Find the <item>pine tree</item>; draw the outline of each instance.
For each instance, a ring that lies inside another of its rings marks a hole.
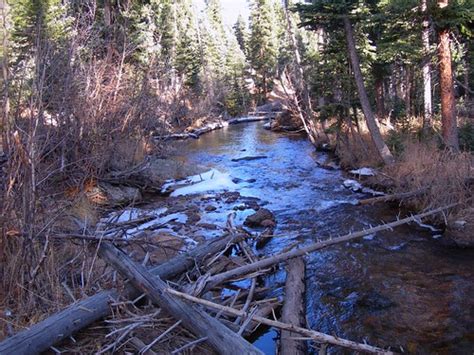
[[[243,53],[247,53],[248,34],[247,27],[245,21],[242,16],[243,15],[239,15],[236,22],[233,27],[234,33],[240,48]]]
[[[250,62],[256,74],[255,80],[260,92],[261,99],[265,98],[271,86],[270,83],[275,75],[278,53],[278,43],[276,34],[274,30],[276,25],[274,23],[275,15],[271,0],[256,0],[252,5],[250,20],[250,37],[248,47],[248,53]]]
[[[226,59],[225,77],[226,87],[226,91],[224,100],[225,108],[230,115],[235,116],[244,112],[248,105],[249,99],[249,94],[246,85],[247,62],[244,54],[240,47],[240,45],[236,36],[231,35],[229,38],[229,46]]]

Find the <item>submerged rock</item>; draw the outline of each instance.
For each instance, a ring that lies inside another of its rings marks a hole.
[[[275,226],[275,218],[272,212],[267,209],[263,208],[260,208],[259,210],[252,214],[247,217],[244,223],[244,225],[248,226],[249,227],[263,227],[267,226],[268,227],[271,221]]]

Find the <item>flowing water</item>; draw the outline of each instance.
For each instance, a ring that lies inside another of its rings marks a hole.
[[[395,231],[368,236],[360,240],[331,247],[307,256],[306,293],[308,325],[313,329],[362,342],[412,353],[472,354],[474,349],[474,251],[458,249],[447,246],[441,237],[416,225],[398,227]],[[257,201],[275,214],[278,225],[273,239],[260,253],[272,254],[297,241],[303,244],[357,230],[395,219],[399,210],[383,205],[361,207],[354,204],[355,200],[364,196],[344,188],[342,183],[347,177],[340,169],[328,170],[319,167],[316,162],[331,159],[326,153],[317,153],[304,137],[282,135],[263,130],[261,122],[233,126],[204,135],[199,139],[179,143],[179,158],[190,164],[203,165],[229,175],[233,182],[228,188],[239,192],[241,196],[255,198],[244,201]],[[184,204],[194,203],[195,220],[204,225],[224,225],[229,212],[236,211],[238,225],[253,211],[242,205],[241,198],[231,194],[227,200],[210,192],[189,197]],[[274,353],[276,332],[271,329],[254,342],[269,355]],[[280,271],[265,280],[280,294],[286,276]],[[202,234],[205,239],[219,235],[220,231],[211,228]],[[259,159],[232,161],[247,156],[266,156]],[[212,209],[205,209],[199,204],[213,202]],[[342,353],[341,348],[331,348],[330,353]]]

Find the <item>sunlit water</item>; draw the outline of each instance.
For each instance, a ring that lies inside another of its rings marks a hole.
[[[442,238],[434,239],[431,233],[416,226],[402,226],[391,232],[382,233],[353,242],[334,246],[307,256],[306,298],[308,326],[320,331],[375,345],[413,353],[471,354],[474,349],[474,252],[445,246]],[[209,133],[198,139],[179,143],[180,158],[191,164],[199,164],[229,174],[237,184],[232,188],[244,196],[255,197],[276,215],[278,224],[277,235],[261,252],[271,254],[296,241],[305,244],[321,238],[338,235],[395,219],[399,211],[384,205],[362,207],[354,205],[354,201],[362,196],[344,188],[342,183],[346,177],[340,170],[324,170],[315,163],[329,158],[326,154],[316,152],[304,137],[280,135],[264,130],[260,123],[238,125]],[[242,223],[246,216],[254,211],[250,209],[241,211],[237,208],[239,200],[232,204],[215,201],[216,211],[197,211],[201,223],[224,225],[228,212],[237,211],[236,223]],[[267,354],[275,353],[275,331],[270,331],[254,343]],[[281,270],[265,281],[280,292],[285,276]],[[231,159],[264,154],[264,159],[236,162]],[[213,197],[211,192],[191,198],[200,202]],[[207,238],[221,234],[218,230],[203,234]],[[329,348],[330,353],[343,352],[340,348]]]

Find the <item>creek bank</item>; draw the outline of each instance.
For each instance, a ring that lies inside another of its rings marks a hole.
[[[376,197],[372,199],[361,200],[362,204],[389,203],[403,204],[406,208],[417,210],[417,203],[416,199],[428,192],[429,188],[424,188],[414,191],[410,191],[402,193],[389,194],[395,187],[392,179],[383,173],[373,168],[361,168],[354,170],[347,171],[352,175],[356,175],[358,180],[348,179],[344,181],[344,186],[355,192],[359,192],[371,194]],[[422,228],[427,228],[439,236],[440,231],[444,237],[443,243],[449,246],[456,246],[462,248],[474,248],[474,208],[470,207],[462,209],[454,215],[449,215],[449,218],[445,218],[443,224],[438,220],[432,220],[434,227],[429,224],[419,224]],[[370,188],[364,187],[369,185]],[[376,190],[382,190],[383,192]]]

